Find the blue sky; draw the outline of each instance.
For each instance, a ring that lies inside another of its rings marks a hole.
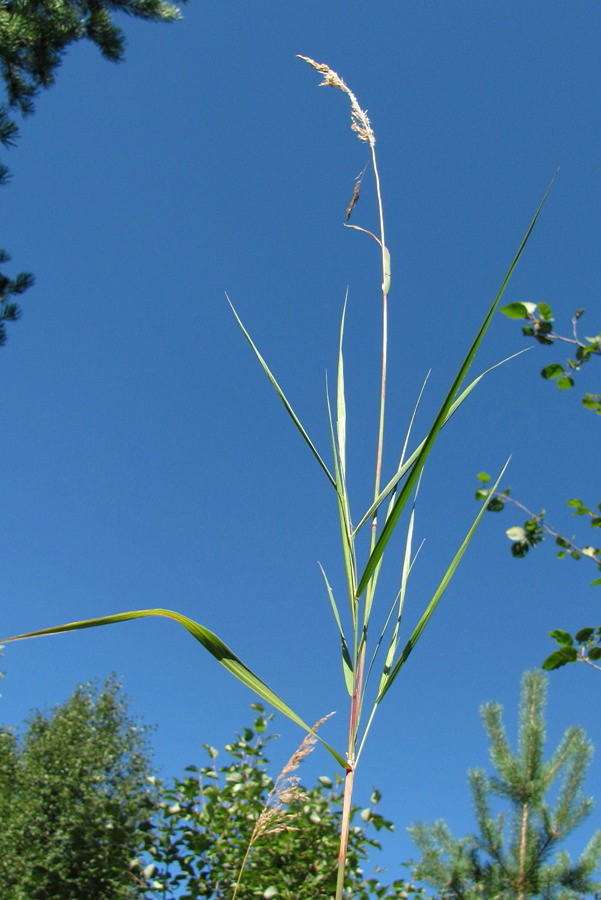
[[[73,47],[6,160],[14,178],[1,192],[5,225],[2,244],[13,256],[12,270],[34,270],[38,284],[23,299],[24,314],[2,351],[2,633],[8,635],[76,619],[139,608],[168,607],[193,617],[214,631],[309,721],[337,709],[323,736],[344,748],[346,704],[337,639],[316,560],[322,562],[341,602],[344,584],[333,493],[274,396],[226,306],[226,290],[323,455],[330,453],[323,376],[334,373],[339,315],[349,286],[346,350],[352,502],[356,520],[370,498],[375,450],[380,284],[376,245],[341,225],[355,178],[367,161],[367,148],[350,133],[348,103],[341,93],[317,88],[319,78],[295,53],[329,63],[353,89],[375,128],[391,256],[389,424],[384,465],[392,472],[418,390],[428,369],[433,368],[415,434],[423,433],[492,298],[554,171],[561,171],[506,299],[549,302],[564,334],[575,309],[586,307],[582,333],[599,332],[601,8],[594,3],[434,2],[243,4],[222,1],[187,5],[183,21],[169,27],[125,21],[128,57],[123,65],[109,65],[90,47]],[[487,515],[436,615],[382,708],[359,772],[359,800],[379,786],[382,812],[398,825],[384,852],[392,877],[412,851],[403,826],[443,816],[459,834],[473,825],[466,769],[488,763],[478,706],[489,699],[503,702],[514,734],[520,675],[550,652],[549,630],[595,624],[600,615],[592,565],[555,561],[549,547],[514,562],[502,531],[520,517]],[[445,431],[426,469],[417,511],[416,539],[426,538],[406,601],[408,625],[417,619],[475,514],[475,473],[496,470],[513,454],[505,483],[533,510],[545,507],[557,528],[594,541],[564,507],[570,497],[599,502],[598,417],[580,407],[580,395],[599,386],[594,362],[573,391],[560,394],[537,373],[561,354],[537,347],[490,376]],[[181,628],[159,619],[7,646],[1,721],[18,724],[32,707],[49,710],[84,680],[121,674],[136,714],[156,725],[156,765],[168,775],[201,758],[203,741],[220,747],[249,720],[252,695],[219,668]],[[599,743],[598,675],[575,665],[550,677],[549,741],[555,743],[568,724],[583,724]],[[498,315],[475,366],[475,372],[526,346],[515,324]],[[302,736],[279,718],[274,774]],[[368,175],[353,221],[373,230],[377,220]],[[396,586],[401,548],[389,554],[381,609]],[[317,751],[307,765],[306,778],[333,770],[331,759]],[[571,845],[577,851],[601,822],[598,810]],[[587,787],[599,796],[601,761],[596,758]]]

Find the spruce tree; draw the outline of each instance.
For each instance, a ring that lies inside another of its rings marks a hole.
[[[469,773],[479,833],[456,839],[442,819],[431,826],[419,823],[408,830],[423,855],[412,873],[414,877],[436,887],[443,899],[484,898],[488,900],[524,900],[535,896],[549,900],[575,900],[601,890],[601,882],[595,879],[601,858],[601,831],[597,831],[578,860],[573,863],[566,852],[556,852],[559,844],[591,813],[592,800],[582,795],[581,788],[592,754],[592,747],[582,729],[569,726],[551,759],[544,760],[546,676],[537,671],[525,673],[522,683],[518,752],[511,751],[502,720],[502,706],[491,703],[483,706],[481,712],[484,726],[490,741],[490,758],[498,774],[489,778],[481,769]],[[494,796],[509,805],[509,814],[493,814],[490,802]],[[563,778],[553,804],[544,798],[561,774]]]

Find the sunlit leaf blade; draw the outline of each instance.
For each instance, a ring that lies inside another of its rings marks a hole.
[[[223,666],[240,681],[276,709],[307,731],[313,733],[311,727],[299,716],[231,651],[224,642],[208,629],[191,619],[175,611],[164,609],[147,609],[126,612],[109,616],[83,620],[43,629],[4,639],[0,643],[7,643],[19,640],[56,634],[88,628],[119,623],[135,619],[155,616],[173,619],[180,624]],[[320,741],[343,767],[346,765],[344,758],[317,735]]]
[[[356,574],[356,560],[354,546],[351,536],[351,527],[348,497],[345,484],[342,477],[338,451],[334,429],[330,399],[326,375],[326,403],[333,455],[340,529],[349,600],[354,634],[356,635],[357,621],[357,604],[355,600]]]
[[[333,592],[321,563],[318,563],[324,580],[328,596],[341,641],[342,666],[345,683],[349,696],[352,696],[354,679],[353,678],[353,666],[342,624]]]
[[[399,632],[406,592],[409,574],[411,567],[411,554],[415,513],[415,505],[410,516],[406,539],[401,584],[399,595],[398,610],[394,629],[391,638],[378,689],[379,695],[386,683],[387,677],[393,665],[397,649]]]
[[[418,641],[454,574],[487,508],[489,498],[485,498],[476,517],[428,605],[414,629],[399,658],[388,675],[374,703],[379,704],[390,687]],[[496,491],[508,465],[509,459],[501,471],[492,489],[493,494]]]
[[[226,297],[239,326],[250,345],[269,380],[280,398],[289,415],[332,485],[336,487],[335,480],[307,433],[291,406],[284,393],[249,334],[242,322],[228,296]]]
[[[472,363],[476,353],[492,320],[493,316],[528,240],[553,183],[552,180],[531,222],[515,256],[504,278],[500,288],[483,321],[440,409],[417,457],[398,495],[393,508],[371,553],[358,585],[357,594],[361,596],[378,564],[393,533],[401,513],[405,506],[442,427],[449,414],[451,407]]]
[[[411,570],[424,543],[423,539],[408,567],[403,566],[403,580],[401,588],[389,613],[379,643],[381,643],[389,621],[398,604],[397,620],[393,637],[390,643],[390,649],[383,670],[378,690],[380,691],[393,664],[394,657],[398,643],[398,635],[404,602],[404,595]],[[357,764],[360,757],[376,713],[378,706],[378,699],[373,703],[369,718],[365,727],[356,759]],[[376,647],[370,666],[370,670],[373,665],[378,648]],[[408,543],[405,547],[409,547]]]
[[[403,469],[405,455],[415,419],[430,373],[428,372],[420,390],[410,418],[398,465],[397,474]],[[364,612],[364,635],[367,636],[367,631],[371,614],[371,610],[381,566],[383,559],[381,558],[370,582],[369,588],[366,593]],[[389,516],[394,506],[396,495],[396,489],[393,489],[389,499],[388,507],[386,512],[385,521]],[[376,507],[373,508],[375,514]],[[355,529],[354,535],[358,529]],[[380,641],[377,642],[379,647]]]
[[[366,641],[371,616],[371,612],[383,559],[381,558],[371,578],[365,597],[363,624],[363,640]],[[420,390],[411,415],[400,456],[397,473],[402,469],[405,455],[413,426],[430,372],[428,372]],[[387,519],[393,509],[396,495],[396,489],[390,495],[385,520]],[[376,649],[368,670],[366,684],[369,679],[373,662],[381,642],[382,635],[377,643]],[[375,531],[372,531],[372,550],[375,543]],[[387,628],[391,613],[390,612],[383,630]],[[358,529],[356,529],[352,535],[353,538]],[[395,598],[394,607],[398,598]],[[377,508],[374,506],[374,514]]]
[[[343,344],[345,318],[348,292],[344,302],[341,319],[339,341],[339,351],[338,355],[336,420],[339,462],[342,484],[346,485],[346,409],[344,375]]]
[[[410,418],[398,465],[398,472],[402,469],[405,459],[407,448],[417,413],[429,378],[431,373],[431,368],[427,373],[421,387]]]
[[[419,444],[408,459],[401,465],[394,476],[386,485],[355,527],[353,531],[353,537],[366,523],[371,521],[375,512],[397,485],[416,460],[425,442],[425,438]],[[496,363],[478,375],[462,392],[452,404],[443,424],[447,423],[476,386],[483,378],[495,369],[532,349],[531,347],[527,347]]]
[[[404,565],[403,567],[402,584],[389,609],[380,633],[380,635],[374,647],[366,677],[366,686],[370,679],[370,676],[380,649],[385,637],[390,623],[394,614],[396,622],[394,631],[398,630],[398,625],[400,620],[399,613],[402,613],[402,607],[404,603],[403,581],[406,587],[406,581],[415,558],[410,565],[406,575]],[[413,514],[410,518],[409,528],[413,529]],[[388,670],[392,664],[392,659],[388,667]],[[394,639],[394,635],[389,643],[390,644]],[[383,669],[387,670],[386,664]]]
[[[381,558],[373,574],[368,588],[365,595],[363,626],[363,640],[366,641],[371,616],[371,612],[383,559]],[[397,474],[403,469],[404,459],[413,426],[430,372],[428,372],[420,390],[410,418],[399,460]],[[397,491],[394,488],[390,495],[385,520],[387,519],[393,509]],[[376,649],[368,670],[366,683],[369,679],[372,665],[381,642],[382,635],[377,643]],[[386,620],[386,630],[391,612]],[[372,539],[375,538],[375,532],[372,532]],[[354,537],[358,529],[351,534]],[[398,598],[395,598],[394,607]],[[374,514],[377,508],[374,506]],[[372,548],[375,542],[373,539]]]

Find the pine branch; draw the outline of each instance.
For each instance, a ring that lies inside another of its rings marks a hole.
[[[409,830],[423,854],[413,875],[437,887],[441,897],[476,897],[520,900],[535,897],[551,900],[580,900],[582,894],[601,889],[601,883],[594,880],[601,858],[601,831],[597,831],[578,860],[573,864],[568,854],[559,851],[551,863],[549,858],[559,845],[591,812],[591,800],[580,793],[591,756],[591,746],[582,729],[568,728],[551,759],[544,761],[546,677],[538,671],[525,673],[522,682],[518,752],[511,751],[503,725],[501,706],[487,703],[481,710],[484,726],[490,741],[490,758],[498,774],[491,778],[481,770],[471,771],[469,777],[474,803],[479,835],[456,839],[442,820],[431,828],[422,824]],[[490,802],[491,795],[499,797],[509,804],[509,816],[493,815]],[[554,806],[545,802],[545,794],[560,775],[563,781]]]

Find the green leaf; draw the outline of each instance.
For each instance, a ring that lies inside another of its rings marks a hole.
[[[348,291],[344,302],[341,320],[339,336],[339,348],[338,361],[337,384],[336,421],[337,431],[338,453],[341,479],[344,491],[345,493],[346,475],[346,411],[345,392],[344,371],[343,348],[344,328]]]
[[[571,646],[573,645],[573,638],[567,631],[557,629],[551,632],[550,631],[550,636],[562,645]]]
[[[326,575],[325,571],[319,562],[318,563],[325,583],[326,589],[341,641],[341,648],[343,672],[346,687],[350,697],[352,696],[354,680],[353,675],[353,665],[338,609],[335,600],[334,595]]]
[[[401,585],[398,596],[398,610],[378,688],[378,695],[385,686],[391,669],[394,663],[398,645],[399,632],[406,594],[407,585],[412,566],[411,560],[414,524],[415,510],[415,501],[409,518],[403,562]],[[387,619],[384,628],[389,624]],[[384,630],[380,639],[383,640]]]
[[[354,600],[356,583],[356,560],[354,546],[351,533],[351,525],[348,498],[341,472],[337,445],[332,416],[331,406],[326,375],[326,402],[334,462],[335,478],[340,529],[348,591],[351,608],[353,631],[356,627],[357,609]]]
[[[565,390],[574,387],[574,382],[572,378],[568,376],[563,376],[558,378],[556,382],[557,386],[560,390]]]
[[[484,483],[489,483],[491,480],[491,476],[487,473],[483,472],[479,472],[476,476],[478,480]]]
[[[529,551],[529,547],[528,542],[524,541],[522,542],[517,542],[513,543],[511,547],[511,551],[512,555],[516,558],[524,558]]]
[[[397,471],[362,517],[358,524],[354,527],[353,535],[357,534],[366,523],[371,520],[375,512],[391,493],[416,460],[424,446],[426,439],[424,438],[410,456]],[[528,352],[530,348],[526,348],[496,363],[481,373],[464,389],[451,406],[443,424],[445,425],[456,412],[472,391],[484,377],[500,366],[516,358],[523,353]]]
[[[556,378],[562,375],[564,371],[563,367],[560,364],[556,363],[554,364],[550,364],[544,367],[541,371],[541,376],[546,379]]]
[[[601,410],[601,394],[590,393],[586,393],[582,399],[582,403],[586,408],[591,409],[597,411]]]
[[[575,636],[578,643],[586,643],[594,635],[595,629],[590,627],[581,629],[577,632]]]
[[[228,296],[226,294],[226,298],[230,306],[239,326],[250,345],[264,371],[294,423],[316,459],[332,485],[336,488],[336,482],[301,423],[267,364],[243,324]]]
[[[500,307],[499,312],[511,319],[528,319],[530,312],[533,312],[537,305],[533,304],[528,304],[515,302],[503,307]]]
[[[589,649],[588,654],[589,658],[596,661],[601,659],[601,647],[593,647]]]
[[[597,586],[601,585],[601,578],[597,579],[596,579],[591,582],[591,586]]]
[[[314,734],[313,730],[275,693],[236,656],[218,636],[193,620],[175,611],[164,609],[147,609],[126,612],[108,616],[78,621],[35,631],[0,640],[0,644],[29,638],[38,637],[95,627],[120,623],[135,619],[149,617],[161,617],[173,619],[180,624],[225,668],[235,677],[268,703],[308,732]],[[346,767],[345,759],[317,735],[319,740],[342,766]]]
[[[541,316],[544,320],[551,321],[553,318],[551,308],[545,303],[543,302],[538,304],[538,310]]]
[[[571,647],[563,647],[551,654],[543,663],[542,668],[547,671],[554,670],[566,664],[577,660],[577,652],[575,648]]]

